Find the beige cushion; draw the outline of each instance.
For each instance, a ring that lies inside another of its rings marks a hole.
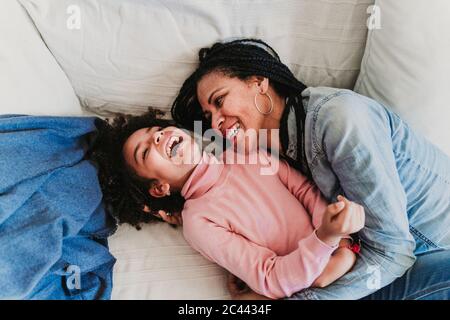
[[[384,103],[397,113],[414,128],[422,133],[430,140],[450,155],[450,24],[450,0],[396,0],[394,1],[376,1],[376,5],[380,7],[381,28],[369,31],[367,44],[358,81],[354,90]]]
[[[196,0],[176,1],[126,0],[21,0],[34,20],[46,43],[70,79],[76,92],[84,106],[103,114],[114,112],[141,113],[150,105],[168,110],[183,81],[196,67],[198,50],[219,40],[234,37],[261,37],[274,47],[296,75],[308,85],[313,86],[323,85],[352,88],[358,75],[367,32],[365,23],[368,16],[365,10],[374,0],[354,0],[340,1],[318,0],[279,1],[267,0],[250,1]],[[67,11],[73,5],[77,5],[80,11],[80,30],[67,28],[67,22],[73,21]]]
[[[116,233],[109,240],[110,251],[117,259],[113,273],[113,285],[112,299],[162,299],[166,300],[181,299],[209,299],[231,299],[226,286],[226,280],[227,272],[215,264],[206,259],[189,246],[183,237],[181,228],[174,229],[164,222],[152,225],[146,225],[139,231],[128,225],[122,225]]]
[[[32,21],[23,8],[16,0],[2,0],[0,12],[0,95],[1,101],[0,114],[60,115],[80,115],[82,111],[78,100],[68,79],[42,40]]]

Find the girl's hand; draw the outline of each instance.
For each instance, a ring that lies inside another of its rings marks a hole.
[[[323,217],[321,226],[317,229],[317,236],[326,243],[333,246],[338,244],[342,236],[354,233],[360,230],[364,227],[365,219],[365,213],[363,207],[349,200],[342,196],[338,196],[338,202],[329,205]]]

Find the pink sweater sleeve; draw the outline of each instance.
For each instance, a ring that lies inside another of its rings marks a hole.
[[[311,286],[313,282],[322,272],[327,264],[334,249],[318,239],[315,232],[309,236],[299,241],[297,249],[284,256],[279,256],[271,250],[254,243],[205,216],[198,213],[193,217],[183,222],[183,230],[186,241],[196,250],[208,259],[218,264],[247,283],[249,287],[258,293],[271,298],[289,297],[294,293]]]
[[[320,226],[322,219],[324,213],[328,204],[327,202],[316,185],[295,169],[290,167],[285,160],[280,160],[278,174],[281,181],[288,189],[300,202],[311,216],[314,228],[316,229]]]

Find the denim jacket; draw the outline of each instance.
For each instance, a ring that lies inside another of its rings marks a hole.
[[[341,194],[364,207],[366,215],[365,227],[359,232],[362,243],[362,250],[353,270],[326,288],[310,288],[293,295],[292,299],[360,299],[389,284],[402,275],[414,264],[417,254],[450,248],[450,158],[402,121],[399,116],[378,102],[349,90],[322,87],[305,89],[302,93],[306,115],[304,136],[306,157],[314,181],[329,201],[336,201],[337,195]],[[289,137],[302,137],[295,133],[295,123],[290,116],[282,126],[288,126]],[[296,141],[289,141],[289,145],[296,146]],[[296,153],[288,149],[291,156]]]

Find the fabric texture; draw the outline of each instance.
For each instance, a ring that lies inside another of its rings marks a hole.
[[[122,112],[136,114],[144,112],[149,105],[165,110],[169,109],[184,80],[197,66],[199,48],[213,45],[216,41],[242,37],[255,37],[263,39],[273,46],[297,77],[309,86],[325,85],[337,87],[352,88],[358,75],[367,34],[367,8],[374,0],[329,1],[325,0],[258,0],[254,1],[192,0],[183,1],[173,0],[20,0],[30,14],[47,45],[69,78],[83,106],[106,116],[111,112]]]
[[[265,166],[259,160],[257,164],[231,164],[213,161],[215,158],[204,153],[202,161],[195,169],[181,190],[181,194],[187,200],[182,212],[183,222],[183,233],[187,242],[208,259],[215,262],[241,279],[253,290],[268,297],[277,298],[289,296],[302,289],[310,286],[323,271],[335,249],[318,239],[314,230],[319,227],[327,204],[317,187],[302,175],[290,168],[285,162],[271,157],[269,161],[274,170],[273,174],[262,175],[260,170]]]
[[[433,0],[432,2],[424,0],[397,0],[395,1],[376,1],[381,28],[369,30],[367,43],[361,67],[361,71],[354,89],[357,92],[370,97],[382,103],[398,114],[413,128],[421,133],[450,156],[450,108],[449,104],[450,98],[450,38],[448,34],[450,23],[448,16],[450,12],[450,2],[446,0]]]
[[[52,115],[79,116],[83,113],[78,99],[68,79],[46,46],[32,21],[25,10],[17,0],[2,0],[0,14],[0,96],[2,100],[0,108],[0,114],[7,114]]]
[[[112,285],[112,268],[115,260],[108,250],[106,238],[115,230],[115,221],[106,214],[101,201],[102,195],[95,166],[84,158],[87,145],[88,134],[95,130],[94,118],[71,117],[39,117],[16,115],[0,116],[0,299],[110,299]]]
[[[444,250],[442,251],[436,251],[419,255],[414,265],[402,276],[389,285],[362,299],[365,300],[450,300],[450,250]]]
[[[181,227],[174,229],[166,223],[144,224],[139,231],[127,224],[120,225],[116,233],[108,239],[110,250],[117,260],[113,274],[113,287],[111,299],[116,300],[128,300],[132,299],[145,300],[227,300],[231,299],[227,286],[227,272],[223,268],[208,260],[190,246],[184,238]]]

